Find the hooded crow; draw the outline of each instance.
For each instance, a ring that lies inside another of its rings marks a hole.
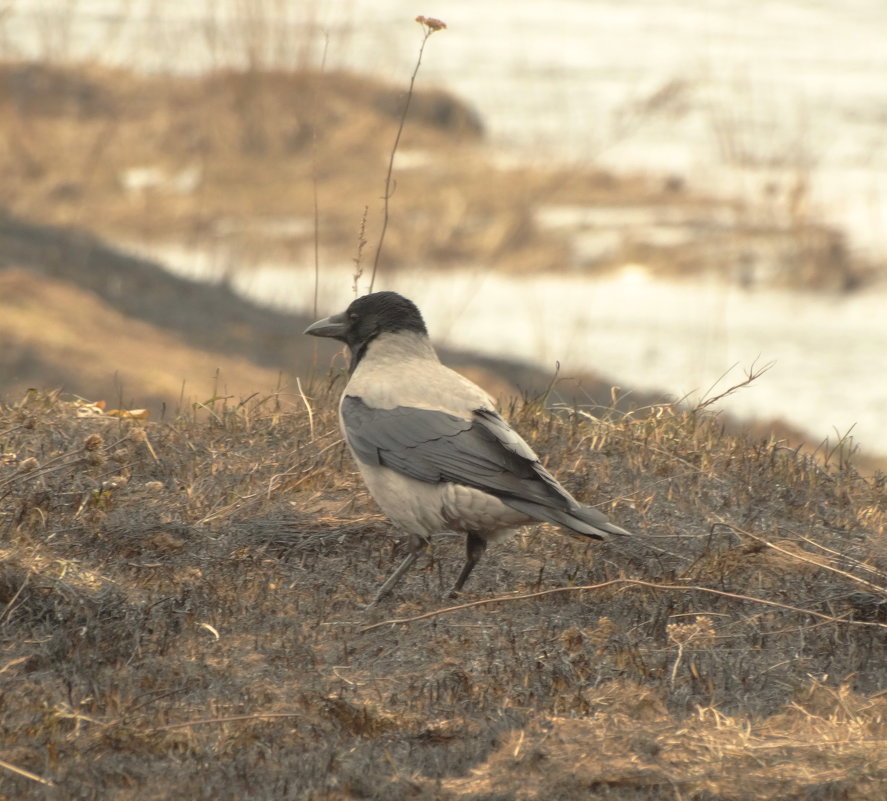
[[[533,450],[499,415],[491,398],[478,386],[441,363],[429,339],[423,318],[415,304],[395,292],[367,294],[351,303],[345,312],[315,322],[304,333],[344,341],[350,350],[350,377],[340,401],[340,424],[345,439],[370,492],[386,515],[409,535],[409,554],[376,594],[373,604],[391,591],[420,555],[432,534],[447,531],[467,534],[465,563],[452,591],[458,593],[490,542],[498,540],[517,527],[536,521],[549,522],[594,539],[631,533],[613,524],[601,511],[578,503],[541,464]]]

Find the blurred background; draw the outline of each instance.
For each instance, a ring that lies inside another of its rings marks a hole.
[[[414,298],[447,356],[499,394],[545,386],[554,377],[569,402],[601,402],[615,385],[628,402],[664,396],[704,402],[766,367],[754,381],[715,404],[726,414],[810,447],[832,448],[849,434],[872,465],[886,464],[887,417],[887,6],[881,0],[657,3],[652,0],[522,2],[302,0],[0,0],[0,394],[8,401],[34,386],[151,410],[153,418],[209,397],[298,392],[296,379],[327,372],[332,353],[299,334],[309,318],[339,310],[371,284]],[[373,279],[384,219],[385,182],[394,141],[427,29],[413,21],[417,14],[440,18],[449,26],[426,41],[405,126],[394,157],[387,228]]]

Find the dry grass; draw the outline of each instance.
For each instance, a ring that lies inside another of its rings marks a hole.
[[[342,447],[333,415],[340,379],[331,379],[291,407],[273,396],[239,405],[224,402],[163,425],[82,416],[55,396],[35,393],[0,409],[0,711],[0,798],[198,799],[497,798],[882,799],[887,789],[887,527],[887,492],[883,477],[863,479],[844,461],[823,465],[773,442],[724,433],[716,416],[661,406],[649,415],[549,413],[533,402],[511,410],[510,416],[578,496],[601,504],[639,537],[618,547],[577,542],[539,527],[489,551],[458,610],[439,599],[459,567],[462,545],[444,538],[391,601],[368,613],[361,607],[395,563],[395,539],[364,494]]]

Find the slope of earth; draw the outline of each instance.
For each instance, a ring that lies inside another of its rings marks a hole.
[[[462,561],[462,543],[443,537],[384,605],[368,611],[363,606],[399,559],[395,538],[362,491],[336,430],[335,382],[308,387],[313,413],[273,395],[238,404],[222,402],[162,424],[79,415],[80,408],[39,392],[0,408],[0,794],[5,799],[364,799],[732,799],[884,799],[887,786],[887,500],[884,479],[863,479],[845,461],[823,467],[774,442],[727,434],[715,417],[661,406],[645,420],[613,411],[603,419],[547,412],[532,404],[509,410],[515,424],[579,498],[599,505],[637,535],[611,544],[583,544],[539,526],[489,550],[460,600],[441,599]]]
[[[151,261],[130,256],[81,231],[33,223],[0,214],[0,280],[8,291],[0,291],[0,328],[6,344],[0,359],[0,397],[15,398],[27,387],[56,388],[93,400],[103,399],[146,407],[155,417],[162,405],[171,410],[217,395],[233,395],[235,402],[257,392],[299,393],[297,379],[344,368],[333,347],[317,348],[316,340],[301,335],[311,319],[259,307],[235,294],[227,285],[197,282],[175,277]],[[485,385],[495,397],[543,393],[553,377],[523,364],[443,350],[442,358]],[[569,403],[610,404],[611,383],[602,377],[584,376],[558,383],[551,398]],[[631,402],[640,405],[649,399],[639,395]]]

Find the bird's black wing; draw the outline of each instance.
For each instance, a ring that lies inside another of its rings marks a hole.
[[[489,492],[505,500],[510,497],[544,505],[562,506],[572,500],[543,467],[530,447],[505,422],[494,410],[479,409],[468,419],[440,411],[409,407],[396,407],[392,409],[376,409],[369,406],[359,397],[347,396],[342,401],[341,411],[348,440],[358,459],[367,465],[382,465],[425,482],[453,482]]]

